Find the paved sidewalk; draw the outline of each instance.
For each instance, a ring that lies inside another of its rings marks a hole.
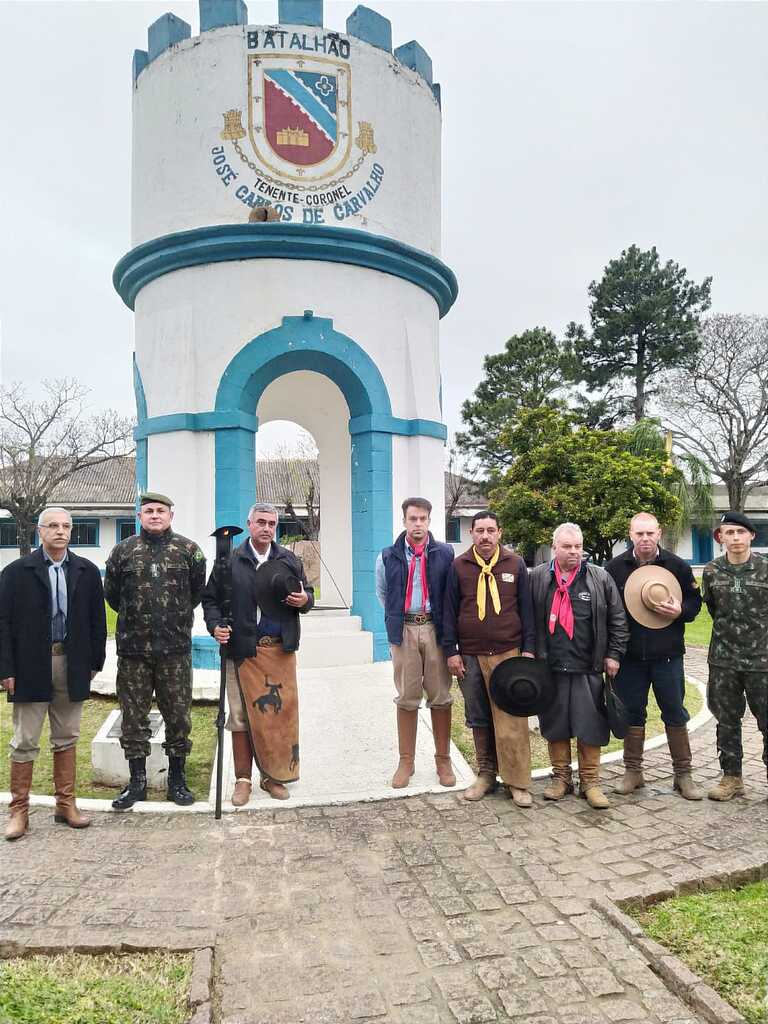
[[[750,873],[768,862],[768,795],[759,739],[750,717],[745,731],[747,796],[725,805],[686,802],[672,794],[667,748],[648,752],[647,788],[628,798],[614,796],[610,811],[595,813],[576,797],[545,805],[537,781],[535,808],[522,812],[503,794],[469,805],[453,792],[401,800],[230,815],[218,823],[205,816],[98,815],[92,828],[82,833],[51,825],[50,811],[35,810],[31,836],[0,848],[0,949],[142,947],[192,948],[215,945],[215,1020],[224,1024],[342,1024],[371,1020],[388,1024],[586,1024],[633,1020],[657,1024],[698,1024],[699,1019],[666,988],[619,932],[590,905],[593,898],[627,899],[695,887],[734,872]],[[718,775],[711,723],[694,736],[696,775],[705,784]],[[701,654],[688,658],[692,674],[707,677]],[[614,765],[604,768],[607,780],[621,771]]]

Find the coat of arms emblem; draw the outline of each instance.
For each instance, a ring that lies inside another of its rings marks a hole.
[[[338,171],[348,159],[351,143],[350,69],[346,63],[325,57],[291,57],[285,54],[266,55],[262,54],[248,56],[248,135],[259,162],[284,179],[306,182],[326,179]]]

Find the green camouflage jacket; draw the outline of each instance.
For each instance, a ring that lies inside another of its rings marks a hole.
[[[731,564],[722,556],[707,564],[702,575],[702,597],[709,610],[713,620],[712,636],[709,649],[709,663],[714,666],[739,670],[768,672],[768,559],[753,552],[748,563],[736,566]]]
[[[196,543],[170,530],[156,538],[143,530],[115,546],[107,560],[104,585],[106,600],[118,614],[116,633],[117,650],[119,655],[145,657],[187,652],[191,649],[191,630],[193,622],[193,610],[200,602],[205,584],[206,568],[205,557]]]

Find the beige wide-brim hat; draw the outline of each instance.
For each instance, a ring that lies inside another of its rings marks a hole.
[[[681,603],[682,595],[680,584],[673,574],[659,565],[651,564],[640,567],[631,573],[626,582],[624,590],[624,601],[629,614],[637,623],[652,629],[659,629],[670,625],[674,620],[659,613],[654,610],[657,605],[663,603],[670,597],[674,597]]]

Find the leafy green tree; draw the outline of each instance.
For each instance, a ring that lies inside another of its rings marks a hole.
[[[563,521],[578,522],[584,534],[585,549],[597,562],[610,559],[614,545],[626,538],[629,519],[640,509],[654,513],[663,527],[678,521],[681,503],[669,487],[682,474],[671,463],[662,443],[661,449],[638,454],[633,450],[637,442],[632,430],[600,431],[581,426],[574,429],[573,415],[545,408],[522,411],[501,435],[501,443],[517,452],[516,460],[503,476],[497,476],[489,496],[507,537],[526,550],[550,542],[553,529]]]
[[[501,433],[520,409],[563,406],[563,393],[570,370],[569,356],[552,332],[544,328],[536,327],[508,339],[503,352],[486,356],[484,360],[484,377],[476,389],[473,397],[462,404],[462,418],[467,430],[456,435],[456,445],[461,452],[487,471],[503,469],[514,461],[514,453],[500,444]]]
[[[589,284],[591,332],[573,322],[568,325],[566,338],[572,349],[577,379],[583,381],[591,391],[615,387],[625,381],[631,381],[631,396],[613,393],[609,399],[614,419],[631,415],[637,423],[645,417],[648,399],[657,394],[656,380],[661,372],[684,363],[699,347],[698,329],[700,316],[710,307],[711,276],[698,285],[688,279],[686,270],[670,259],[662,265],[656,247],[644,251],[633,244],[607,265],[602,280]]]

